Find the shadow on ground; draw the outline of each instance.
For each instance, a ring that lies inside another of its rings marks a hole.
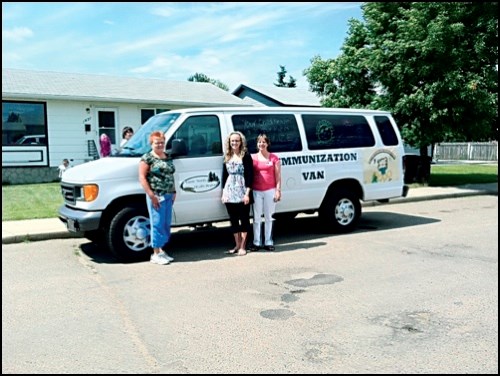
[[[233,237],[228,227],[209,227],[183,229],[175,232],[171,239],[168,252],[175,258],[175,262],[189,262],[207,260],[213,260],[236,256],[224,253],[233,246]],[[276,220],[274,228],[274,237],[276,248],[275,253],[292,251],[302,249],[308,249],[323,246],[327,243],[321,240],[334,236],[344,236],[340,234],[328,233],[321,224],[317,215],[310,215],[288,220]],[[357,228],[353,233],[362,233],[374,231],[384,231],[428,224],[438,222],[436,219],[396,213],[371,211],[363,214]],[[96,243],[89,242],[81,244],[81,250],[94,261],[98,263],[116,263],[120,262],[111,254],[107,251],[104,245]],[[146,262],[150,260],[148,256],[137,262]],[[253,240],[250,232],[248,244]]]

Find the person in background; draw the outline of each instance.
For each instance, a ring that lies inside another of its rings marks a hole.
[[[230,218],[231,230],[234,236],[235,244],[234,248],[230,249],[227,253],[241,256],[246,255],[246,247],[247,235],[250,228],[250,217],[251,189],[253,182],[253,174],[252,159],[247,150],[246,140],[244,136],[241,132],[231,132],[225,142],[225,150],[222,177],[222,184],[223,188],[222,197],[222,201],[225,205]]]
[[[174,259],[165,252],[162,248],[166,246],[170,240],[171,234],[172,210],[176,195],[174,175],[175,168],[171,158],[165,152],[165,137],[163,132],[155,131],[150,134],[149,141],[152,147],[151,151],[144,154],[141,158],[139,164],[139,180],[146,193],[146,199],[151,226],[151,246],[153,250],[150,260],[153,263],[163,265],[170,264]]]
[[[69,160],[67,159],[63,159],[62,162],[62,164],[58,166],[59,174],[59,178],[61,179],[63,174],[66,170],[70,168]]]
[[[127,141],[133,136],[134,132],[133,128],[127,126],[123,128],[122,133],[122,139],[120,143],[120,148],[122,148]]]
[[[272,237],[273,221],[273,214],[275,213],[276,203],[281,200],[281,163],[279,157],[268,150],[271,144],[269,138],[264,134],[260,134],[257,138],[257,143],[258,153],[252,154],[254,177],[252,189],[254,201],[253,208],[253,243],[249,249],[251,251],[257,251],[262,247],[261,242],[262,216],[263,214],[265,219],[264,244],[264,249],[270,251],[275,251],[274,242]]]
[[[100,151],[101,157],[106,157],[110,155],[111,153],[111,141],[108,135],[104,133],[100,136]]]

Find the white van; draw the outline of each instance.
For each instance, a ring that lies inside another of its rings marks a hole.
[[[176,170],[175,176],[177,195],[173,211],[173,226],[198,225],[228,220],[227,211],[220,199],[224,140],[231,131],[236,130],[245,134],[250,152],[256,153],[256,137],[263,132],[272,140],[270,150],[282,159],[282,199],[276,207],[276,217],[293,217],[298,213],[318,213],[328,231],[347,232],[355,229],[361,214],[361,201],[385,201],[407,195],[408,187],[404,185],[403,161],[404,149],[398,129],[390,113],[384,111],[319,108],[250,107],[202,108],[183,109],[161,113],[149,119],[135,134],[118,154],[73,167],[64,174],[61,185],[64,202],[59,211],[59,217],[66,224],[69,231],[81,233],[90,240],[102,240],[113,253],[122,260],[135,260],[149,253],[149,221],[144,191],[138,181],[138,164],[141,156],[150,150],[149,134],[157,129],[165,132],[167,153],[173,157]]]

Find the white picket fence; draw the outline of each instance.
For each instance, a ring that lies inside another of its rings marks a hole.
[[[494,161],[498,162],[498,142],[494,141],[495,142],[474,142],[452,143],[442,143],[435,145],[434,152],[434,161],[443,160],[456,160],[479,161]]]

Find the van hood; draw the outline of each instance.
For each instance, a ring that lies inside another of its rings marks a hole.
[[[88,162],[69,168],[63,173],[62,180],[63,183],[81,184],[102,181],[130,179],[131,176],[138,176],[138,172],[140,157],[106,157],[97,160]]]

